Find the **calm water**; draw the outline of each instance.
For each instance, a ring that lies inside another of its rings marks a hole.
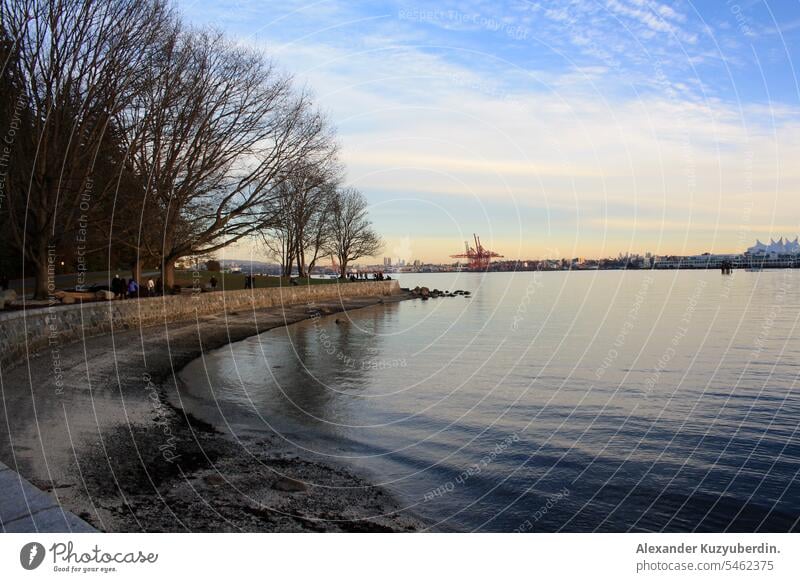
[[[499,531],[796,531],[800,514],[800,437],[797,433],[800,416],[800,273],[787,270],[722,276],[717,272],[572,272],[405,275],[400,284],[471,290],[473,297],[414,301],[352,312],[339,325],[330,317],[274,330],[209,354],[183,371],[185,406],[245,440],[272,431],[323,460],[345,462],[392,490],[409,508],[444,529]]]

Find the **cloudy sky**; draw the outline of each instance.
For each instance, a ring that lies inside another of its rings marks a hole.
[[[800,2],[796,0],[683,1],[625,0],[384,2],[232,0],[184,0],[179,4],[190,21],[222,28],[243,42],[263,49],[301,85],[309,87],[338,129],[349,182],[367,194],[375,223],[387,240],[385,256],[441,262],[476,231],[488,246],[510,258],[606,256],[624,252],[683,253],[741,251],[756,239],[800,234],[800,86],[795,66],[800,50]]]

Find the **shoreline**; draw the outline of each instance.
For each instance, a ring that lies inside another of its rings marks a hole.
[[[399,513],[400,505],[386,490],[372,485],[348,469],[312,461],[268,435],[246,446],[173,405],[182,368],[204,353],[270,330],[318,316],[407,300],[411,294],[402,295],[351,297],[283,307],[262,308],[245,313],[231,312],[153,327],[134,329],[93,337],[61,347],[61,391],[54,388],[48,367],[37,365],[47,351],[33,355],[24,363],[4,373],[4,414],[9,418],[11,442],[0,442],[0,458],[61,504],[101,531],[422,531],[426,526],[417,516]]]

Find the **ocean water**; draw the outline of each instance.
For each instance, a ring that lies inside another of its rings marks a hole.
[[[320,460],[346,464],[393,492],[407,508],[443,531],[798,531],[800,515],[800,388],[800,273],[790,270],[721,274],[717,271],[615,271],[427,274],[399,275],[401,285],[471,291],[471,297],[407,301],[309,321],[271,331],[207,354],[182,371],[181,400],[193,413],[228,430],[243,441],[274,433]]]

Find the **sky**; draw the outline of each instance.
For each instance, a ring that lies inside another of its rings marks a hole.
[[[181,0],[178,5],[190,22],[222,29],[240,42],[262,50],[313,96],[337,129],[348,180],[368,197],[372,219],[386,241],[383,256],[443,263],[477,232],[485,246],[511,259],[615,256],[621,253],[685,254],[742,251],[757,238],[795,237],[800,231],[800,91],[796,66],[800,52],[800,0],[616,0],[407,2],[403,1]],[[250,252],[242,246],[227,250],[228,256]]]

